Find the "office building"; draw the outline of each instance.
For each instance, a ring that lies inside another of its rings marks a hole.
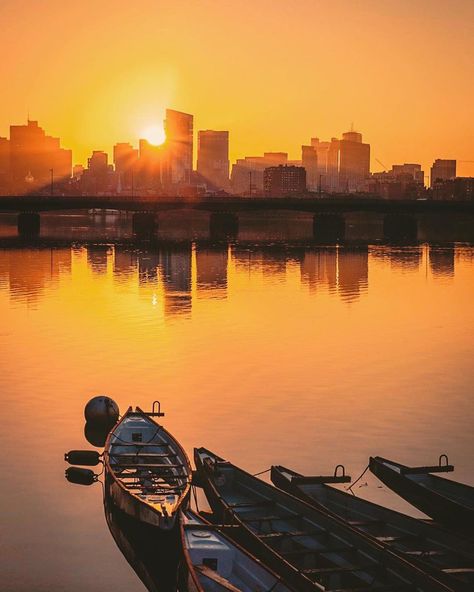
[[[193,169],[193,117],[192,115],[169,109],[167,109],[164,125],[166,137],[165,148],[166,153],[165,184],[170,185],[189,184],[191,180],[191,176]]]
[[[303,194],[306,190],[306,170],[302,167],[281,165],[266,168],[264,172],[264,191],[266,196],[285,196],[293,194]]]
[[[307,187],[309,191],[316,191],[318,188],[318,183],[319,179],[318,174],[318,164],[317,153],[315,147],[308,145],[302,145],[302,155],[301,164],[306,171],[306,177]]]
[[[436,159],[431,168],[431,188],[433,188],[437,182],[442,181],[447,181],[456,178],[456,160]]]
[[[227,190],[229,185],[229,131],[202,130],[198,132],[198,147],[197,170],[206,184],[208,189],[211,188]]]
[[[119,177],[122,190],[131,190],[133,187],[134,178],[133,178],[137,165],[139,154],[138,150],[134,148],[130,143],[117,143],[113,149],[113,158],[115,170]]]
[[[343,137],[339,144],[339,191],[344,192],[354,192],[363,190],[370,173],[370,145],[362,142],[362,134],[354,131],[343,133]]]
[[[28,120],[27,125],[10,125],[10,173],[14,191],[22,192],[27,191],[38,191],[50,186],[52,174],[56,184],[70,179],[72,168],[72,152],[61,148],[59,139],[47,136],[43,129],[39,126],[37,121]]]

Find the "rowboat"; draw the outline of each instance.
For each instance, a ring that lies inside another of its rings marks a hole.
[[[438,579],[444,582],[454,590],[465,592],[474,590],[474,544],[460,536],[451,533],[433,523],[415,519],[332,487],[326,483],[342,482],[338,477],[304,476],[290,469],[280,466],[272,466],[271,471],[271,479],[274,485],[314,506],[342,519],[376,541],[389,546],[392,551],[410,562],[418,564],[420,568],[429,571]]]
[[[224,534],[221,528],[211,524],[190,509],[181,511],[181,534],[184,560],[180,569],[179,584],[179,592],[253,592],[258,591],[291,592],[278,576]]]
[[[157,527],[166,531],[173,528],[179,508],[188,506],[192,471],[189,460],[184,450],[168,431],[154,420],[153,416],[163,416],[160,410],[147,413],[138,408],[133,410],[131,406],[108,435],[104,452],[104,457],[106,480],[106,492],[118,508],[140,521]]]
[[[431,474],[438,472],[449,472],[455,468],[448,464],[446,456],[442,455],[437,466],[410,467],[381,457],[371,457],[369,465],[371,471],[386,485],[407,501],[430,517],[452,529],[460,531],[474,539],[474,487],[473,487]]]
[[[379,592],[410,591],[446,591],[451,589],[430,575],[396,555],[379,543],[370,539],[342,521],[260,480],[202,447],[193,452],[199,478],[211,507],[219,522],[235,525],[229,531],[229,535],[280,576],[289,587],[300,592],[326,591],[353,592],[375,591]]]

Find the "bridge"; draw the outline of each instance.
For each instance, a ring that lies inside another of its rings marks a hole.
[[[19,237],[40,237],[41,215],[48,212],[85,211],[104,212],[113,210],[132,214],[132,230],[134,236],[147,239],[156,237],[162,221],[159,213],[175,210],[187,210],[204,211],[209,214],[209,236],[220,240],[237,238],[242,217],[245,212],[259,212],[264,220],[266,213],[279,212],[284,215],[299,211],[313,216],[313,238],[322,243],[341,242],[350,238],[351,217],[361,213],[377,220],[373,220],[386,240],[406,240],[415,241],[425,235],[421,228],[427,224],[423,217],[436,218],[434,227],[441,228],[449,215],[461,216],[469,227],[467,236],[474,227],[474,201],[388,200],[355,196],[342,195],[335,197],[288,197],[284,198],[260,197],[198,197],[194,198],[174,197],[91,196],[12,196],[0,197],[0,212],[17,214],[17,228]]]
[[[33,212],[60,211],[86,209],[109,209],[132,212],[157,212],[176,209],[188,209],[205,210],[211,212],[228,212],[281,210],[309,212],[344,212],[357,211],[400,212],[406,213],[447,211],[452,212],[474,212],[474,200],[466,201],[400,200],[386,200],[379,198],[357,196],[353,194],[324,197],[216,197],[132,196],[0,196],[0,212]]]

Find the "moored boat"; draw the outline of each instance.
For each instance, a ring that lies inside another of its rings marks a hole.
[[[160,411],[147,413],[138,408],[134,411],[131,406],[109,434],[105,445],[104,456],[106,475],[106,492],[118,508],[140,521],[157,527],[164,530],[169,530],[173,528],[179,508],[188,506],[192,473],[189,460],[184,450],[174,437],[152,418],[163,415]]]
[[[383,544],[389,546],[392,551],[412,563],[417,563],[420,567],[433,573],[437,579],[443,581],[453,589],[465,592],[474,590],[474,544],[466,539],[450,532],[432,523],[416,519],[376,504],[330,486],[327,482],[338,483],[338,477],[305,476],[290,469],[280,466],[272,466],[271,471],[271,480],[279,488],[346,521],[349,525],[362,531],[366,535]]]
[[[371,471],[387,486],[407,501],[427,515],[449,528],[462,532],[471,538],[474,538],[474,487],[459,483],[431,473],[450,472],[454,467],[449,464],[446,458],[443,454],[437,466],[410,467],[378,456],[370,458],[369,466]],[[446,463],[441,463],[444,456]]]
[[[384,546],[372,540],[328,513],[314,507],[260,480],[203,448],[195,449],[195,461],[199,476],[209,502],[218,520],[235,526],[229,530],[229,535],[282,577],[288,586],[301,592],[319,590],[344,592],[357,591],[446,591],[451,589],[422,570],[397,556]]]
[[[215,526],[209,523],[196,513],[188,509],[181,512],[181,534],[184,560],[180,570],[179,585],[179,592],[250,592],[271,590],[273,592],[291,592],[289,588],[282,582],[280,578],[249,553],[234,542]]]

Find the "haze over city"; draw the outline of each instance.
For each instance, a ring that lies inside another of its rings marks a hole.
[[[111,152],[115,143],[160,135],[167,106],[195,115],[195,129],[230,130],[230,162],[247,155],[257,155],[269,151],[288,151],[290,159],[300,158],[301,145],[313,137],[329,139],[353,128],[363,132],[364,140],[371,143],[371,170],[377,172],[394,163],[417,162],[427,172],[435,158],[457,158],[459,176],[474,176],[474,124],[472,119],[474,4],[467,0],[444,3],[436,0],[339,2],[328,4],[316,0],[243,2],[183,1],[170,6],[162,1],[82,2],[80,8],[57,0],[46,0],[39,11],[35,2],[5,0],[0,6],[3,54],[16,57],[2,60],[2,79],[7,83],[0,99],[0,135],[7,136],[9,124],[37,120],[51,135],[61,137],[62,145],[73,150],[74,162],[85,163],[94,148]]]

